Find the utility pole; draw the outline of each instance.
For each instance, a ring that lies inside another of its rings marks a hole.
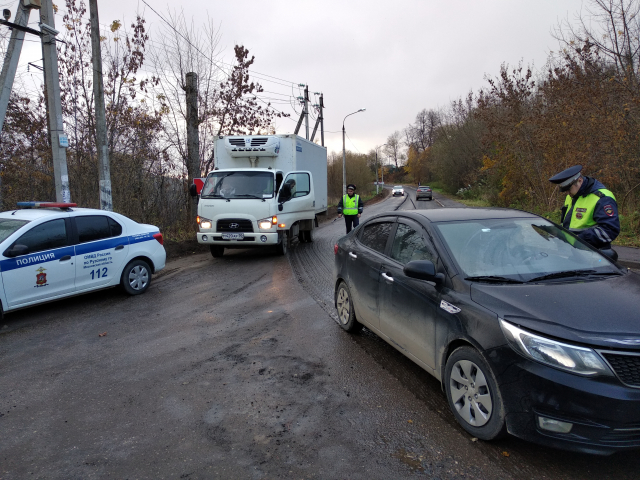
[[[309,107],[308,109],[309,101],[309,94],[308,85],[305,85],[304,96],[304,113],[305,117],[306,139],[309,140]]]
[[[25,35],[25,30],[21,30],[16,28],[12,28],[11,36],[6,53],[2,70],[0,77],[0,85],[2,89],[0,93],[0,130],[2,130],[17,68]],[[14,24],[24,27],[27,25],[29,18],[31,9],[37,9],[41,7],[34,2],[30,2],[25,6],[22,0],[18,0]],[[10,17],[10,11],[5,9],[3,13],[6,22]]]
[[[107,133],[106,117],[103,82],[99,22],[97,0],[89,0],[91,29],[92,56],[93,70],[93,84],[95,103],[96,131],[96,145],[98,156],[100,196],[100,209],[108,211],[113,211],[111,179],[110,181],[110,166]]]
[[[198,116],[198,76],[195,72],[190,72],[185,75],[185,87],[187,107],[187,165],[189,186],[193,183],[193,179],[200,177],[199,145]],[[197,200],[189,196],[191,219],[195,219],[197,215]]]
[[[322,126],[321,127],[321,145],[324,146],[324,139],[323,116],[323,97],[321,93],[320,96],[319,104],[314,106],[318,108],[319,115],[316,121],[313,132],[309,141],[313,142],[317,131],[318,125]]]
[[[18,5],[13,25],[22,27],[25,29],[13,28],[6,53],[0,77],[0,131],[2,130],[16,72],[26,31],[31,30],[26,27],[29,19],[31,9],[36,8],[40,8],[39,2],[18,0]],[[0,209],[4,210],[3,206],[2,183],[1,168],[0,170]],[[3,12],[4,23],[7,22],[11,14],[8,9],[4,9]]]
[[[346,194],[346,156],[345,137],[346,133],[345,126],[345,122],[347,117],[366,110],[367,109],[360,109],[357,111],[349,114],[344,117],[343,122],[342,132],[343,146],[343,198]]]
[[[378,177],[378,149],[382,147],[387,145],[388,144],[384,144],[375,148],[376,156],[376,194],[380,193],[378,188],[379,186]]]
[[[55,179],[56,201],[66,203],[71,202],[66,156],[66,148],[68,144],[68,139],[64,133],[60,93],[57,52],[55,36],[59,33],[55,28],[55,21],[52,0],[42,0],[42,7],[40,11],[40,26],[42,34],[42,44],[44,71],[45,94],[48,113],[48,124],[49,128]]]

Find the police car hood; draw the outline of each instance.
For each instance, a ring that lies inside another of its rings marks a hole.
[[[474,283],[471,287],[471,297],[473,301],[496,313],[499,317],[532,331],[570,341],[598,346],[618,348],[640,348],[640,275],[628,273],[624,275],[591,281],[551,281],[544,283],[527,285],[511,284],[490,284]]]

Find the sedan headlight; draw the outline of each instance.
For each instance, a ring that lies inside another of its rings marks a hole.
[[[277,216],[274,216],[264,219],[258,221],[258,225],[261,230],[267,230],[273,228],[271,227],[277,224]]]
[[[603,375],[613,376],[613,374],[606,364],[593,349],[566,344],[531,333],[499,318],[502,330],[511,346],[526,357],[538,362],[573,373],[586,376]]]
[[[202,217],[198,216],[197,218],[197,222],[199,225],[201,230],[208,230],[212,228],[212,221],[209,219]]]

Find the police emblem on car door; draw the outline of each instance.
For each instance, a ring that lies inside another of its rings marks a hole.
[[[68,219],[59,218],[34,226],[15,241],[3,254],[5,258],[1,261],[2,275],[8,306],[13,307],[41,300],[73,293],[75,276],[75,261],[74,248],[70,244],[68,233]]]

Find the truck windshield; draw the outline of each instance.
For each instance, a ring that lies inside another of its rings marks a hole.
[[[258,198],[260,199],[273,198],[274,194],[274,186],[275,178],[273,173],[267,172],[237,171],[233,172],[225,171],[216,171],[209,174],[201,191],[201,198],[226,198],[247,199]]]

